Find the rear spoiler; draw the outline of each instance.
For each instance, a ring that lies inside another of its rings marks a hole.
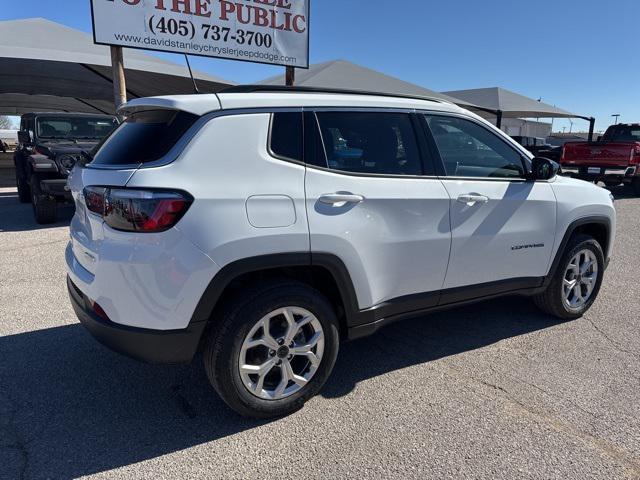
[[[151,97],[134,99],[120,106],[117,110],[118,115],[125,116],[129,116],[137,112],[152,110],[177,110],[201,116],[212,111],[216,111],[221,109],[221,104],[216,94],[204,94],[202,95],[181,95],[158,97]]]

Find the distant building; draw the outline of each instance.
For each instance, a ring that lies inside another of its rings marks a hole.
[[[589,137],[589,132],[579,132],[565,133],[555,132],[550,134],[547,140],[551,145],[557,146],[561,146],[569,142],[580,142],[587,141]],[[594,140],[597,140],[601,134],[594,134]]]
[[[0,141],[3,141],[11,149],[15,148],[18,142],[17,130],[11,129],[0,129]]]
[[[552,133],[552,124],[550,123],[536,121],[516,118],[503,118],[502,123],[501,130],[510,136],[523,136],[543,138],[547,138]],[[495,125],[496,121],[496,117],[481,115]]]

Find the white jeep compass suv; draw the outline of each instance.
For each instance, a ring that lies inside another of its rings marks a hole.
[[[74,168],[69,183],[77,206],[66,254],[70,298],[79,319],[100,342],[126,355],[153,363],[189,363],[201,346],[208,378],[228,405],[243,415],[268,418],[293,412],[319,391],[334,367],[341,340],[363,337],[400,318],[507,294],[529,295],[546,312],[565,320],[580,317],[595,301],[612,248],[616,215],[609,192],[589,183],[557,176],[557,164],[531,155],[502,132],[474,114],[443,101],[349,92],[249,87],[235,87],[223,93],[136,99],[120,108],[126,119],[96,150],[91,162]]]

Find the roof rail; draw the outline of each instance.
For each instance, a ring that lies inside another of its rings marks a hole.
[[[371,96],[381,96],[397,98],[420,100],[426,100],[441,103],[452,103],[442,98],[395,93],[391,93],[357,90],[329,88],[301,86],[267,85],[234,85],[216,92],[220,94],[231,93],[317,93],[340,94]]]

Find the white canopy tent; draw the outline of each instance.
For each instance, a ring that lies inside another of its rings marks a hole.
[[[0,114],[13,114],[36,110],[105,112],[114,113],[111,60],[109,47],[94,44],[91,35],[44,19],[40,18],[0,22]],[[124,59],[128,98],[173,94],[187,94],[193,92],[193,85],[186,66],[169,62],[136,50],[124,49]],[[235,83],[195,71],[194,76],[200,90],[207,93],[216,92]]]
[[[25,113],[47,111],[90,113],[102,113],[113,114],[115,111],[113,101],[101,100],[86,100],[79,98],[53,96],[51,95],[36,95],[8,93],[0,93],[0,114],[7,115],[21,115]]]
[[[590,122],[590,128],[592,132],[596,121],[591,117],[582,116],[535,100],[499,87],[493,88],[445,92],[440,93],[344,60],[336,60],[313,65],[307,70],[297,70],[295,86],[306,87],[374,92],[434,98],[450,102],[478,113],[486,118],[495,117],[497,126],[501,126],[503,118],[581,118]],[[259,85],[279,86],[285,84],[284,74],[259,81]]]
[[[501,128],[502,118],[580,118],[590,122],[590,136],[592,140],[595,123],[595,118],[576,114],[500,87],[485,88],[444,92],[446,95],[466,101],[480,107],[485,111],[494,111],[497,118],[496,125]]]
[[[296,70],[295,86],[382,93],[408,95],[419,97],[436,98],[466,107],[473,106],[469,101],[453,98],[445,94],[440,93],[344,60],[336,60],[313,65],[307,70]],[[259,85],[269,85],[276,86],[285,84],[285,78],[283,74],[258,82]]]

